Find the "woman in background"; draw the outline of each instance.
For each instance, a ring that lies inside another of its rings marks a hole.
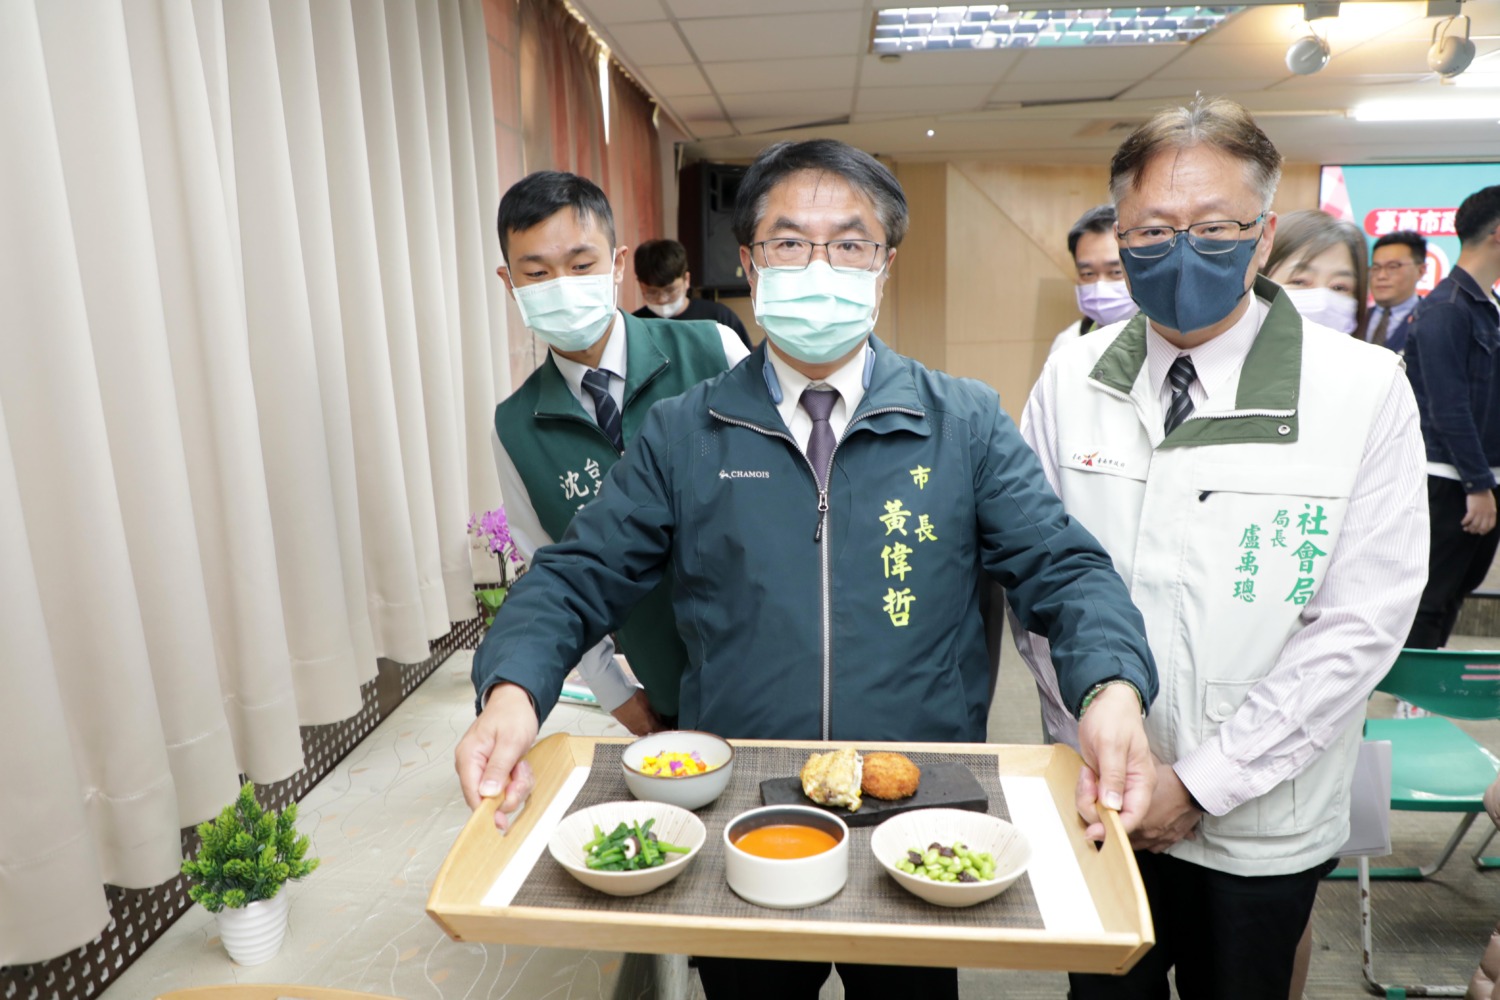
[[[1339,220],[1321,210],[1301,210],[1279,218],[1273,246],[1262,273],[1285,288],[1293,303],[1304,318],[1344,333],[1350,333],[1363,328],[1368,292],[1367,248],[1364,236],[1353,223]]]
[[[1363,328],[1368,292],[1366,241],[1357,226],[1319,210],[1301,210],[1280,217],[1272,249],[1261,273],[1282,286],[1303,318],[1349,335]],[[1301,1000],[1309,972],[1312,938],[1310,920],[1297,949],[1289,1000]]]

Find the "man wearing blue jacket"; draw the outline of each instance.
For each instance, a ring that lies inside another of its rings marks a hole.
[[[1430,540],[1428,579],[1406,647],[1435,649],[1447,644],[1464,598],[1483,582],[1497,550],[1497,470],[1500,466],[1500,313],[1493,287],[1500,279],[1500,188],[1498,184],[1469,195],[1456,211],[1455,226],[1462,248],[1455,268],[1418,306],[1407,328],[1406,371],[1417,400],[1427,457]]]
[[[667,572],[674,580],[676,622],[691,658],[679,695],[680,725],[736,738],[979,742],[985,740],[990,671],[981,605],[990,578],[1004,586],[1012,608],[1025,627],[1049,637],[1064,699],[1080,721],[1079,811],[1101,837],[1096,805],[1118,808],[1131,828],[1148,806],[1154,769],[1147,750],[1141,712],[1156,693],[1156,677],[1142,621],[1105,552],[1063,509],[989,387],[928,370],[871,337],[886,276],[908,222],[904,195],[896,179],[871,156],[836,141],[816,140],[769,146],[752,165],[740,188],[734,224],[766,343],[737,367],[653,408],[631,450],[610,473],[600,499],[577,514],[562,541],[538,552],[530,572],[515,586],[476,656],[473,676],[481,712],[457,750],[456,764],[467,802],[505,793],[495,822],[519,806],[532,785],[522,758],[554,703],[567,668]],[[698,964],[708,997],[815,997],[829,964],[703,959]],[[957,997],[957,971],[839,966],[848,996]]]

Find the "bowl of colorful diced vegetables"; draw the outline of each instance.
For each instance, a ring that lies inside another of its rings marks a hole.
[[[621,758],[624,781],[631,792],[637,799],[669,803],[685,809],[697,809],[717,799],[727,786],[733,771],[734,749],[726,740],[714,734],[698,731],[678,730],[654,733],[639,739],[624,748]]]
[[[582,884],[614,896],[638,895],[654,890],[680,875],[700,852],[706,840],[705,826],[692,812],[666,803],[634,801],[615,801],[589,806],[563,818],[547,844],[552,857]]]
[[[870,848],[879,862],[894,880],[918,897],[938,906],[969,907],[996,897],[1020,878],[1031,862],[1032,848],[1024,833],[1009,822],[987,814],[958,809],[921,809],[898,815],[881,824],[871,835]]]

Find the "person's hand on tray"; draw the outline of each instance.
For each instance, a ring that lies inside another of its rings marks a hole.
[[[531,791],[533,779],[529,765],[522,759],[538,735],[539,722],[529,694],[522,688],[512,683],[500,683],[493,687],[482,711],[458,743],[455,753],[455,765],[465,800],[471,810],[479,807],[482,799],[505,794],[494,814],[495,825],[503,832],[509,827],[508,815],[519,808]]]
[[[1194,801],[1190,793],[1170,765],[1157,763],[1156,788],[1146,815],[1132,836],[1132,845],[1135,849],[1161,853],[1183,839],[1195,839],[1197,827],[1204,814]]]
[[[653,710],[643,689],[637,689],[632,697],[611,712],[613,718],[636,736],[642,736],[661,731],[666,728],[657,714]]]
[[[1076,806],[1087,825],[1086,836],[1095,841],[1104,840],[1105,829],[1099,813],[1100,806],[1118,811],[1126,832],[1131,833],[1141,824],[1151,804],[1158,777],[1156,762],[1150,751],[1143,723],[1140,698],[1131,685],[1121,683],[1103,688],[1090,702],[1079,723],[1079,748],[1086,765],[1080,771],[1076,792]]]

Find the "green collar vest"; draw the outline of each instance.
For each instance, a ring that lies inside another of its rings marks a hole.
[[[654,339],[645,334],[646,321],[623,312],[627,366],[623,403],[628,408],[634,399],[669,367],[671,360]],[[538,417],[572,418],[594,425],[570,390],[549,349],[538,371],[538,391],[534,414]]]
[[[1258,274],[1250,293],[1269,302],[1271,306],[1241,368],[1234,409],[1214,412],[1212,416],[1186,420],[1162,441],[1160,448],[1249,443],[1294,443],[1298,438],[1298,406],[1303,348],[1302,318],[1279,285]],[[1138,312],[1100,356],[1088,378],[1099,387],[1129,396],[1142,373],[1147,355],[1147,316]]]

